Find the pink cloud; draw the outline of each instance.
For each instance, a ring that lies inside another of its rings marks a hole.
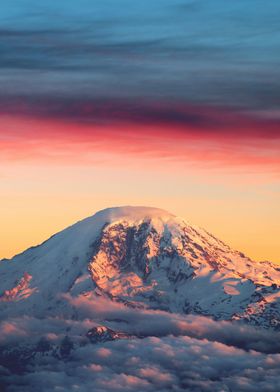
[[[98,356],[104,358],[106,358],[110,357],[112,353],[111,350],[101,347],[103,348],[98,349],[97,352]]]
[[[0,325],[0,342],[5,342],[8,340],[12,340],[21,337],[27,336],[27,333],[23,327],[19,325],[15,322],[3,321]]]
[[[95,106],[87,103],[85,112],[82,104],[73,107],[75,115],[71,116],[71,107],[65,108],[65,116],[31,115],[12,115],[2,113],[0,129],[0,149],[2,161],[25,161],[80,165],[113,164],[126,165],[128,161],[133,165],[149,166],[151,159],[157,167],[177,165],[177,169],[182,170],[189,166],[219,169],[227,168],[241,168],[278,174],[280,170],[280,124],[275,121],[254,118],[224,109],[191,107],[186,107],[180,104],[154,104],[150,107],[141,105],[127,108],[119,107],[114,103]],[[102,121],[93,121],[93,119],[101,116]],[[84,121],[88,117],[90,112],[90,121]]]

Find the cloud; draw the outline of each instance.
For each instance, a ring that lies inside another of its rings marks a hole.
[[[217,342],[247,350],[253,350],[265,353],[280,353],[279,332],[259,329],[239,323],[233,323],[226,321],[216,321],[208,317],[193,315],[185,315],[150,309],[134,309],[123,304],[97,297],[91,300],[84,297],[72,297],[64,294],[64,298],[71,306],[66,306],[60,317],[46,314],[43,324],[40,318],[24,316],[20,317],[6,317],[0,324],[1,335],[0,344],[9,344],[20,338],[22,342],[35,342],[43,336],[47,337],[53,341],[59,341],[65,335],[69,333],[73,338],[79,340],[80,336],[85,336],[87,331],[97,325],[106,325],[114,330],[142,338],[153,336],[157,337],[174,336],[187,336],[198,339],[206,339],[210,341]],[[73,314],[76,315],[73,321]]]
[[[172,390],[211,391],[255,391],[257,387],[264,391],[277,391],[280,380],[279,372],[280,358],[279,333],[253,328],[246,325],[214,320],[200,316],[173,314],[162,311],[130,308],[122,304],[99,298],[91,299],[65,297],[72,307],[65,306],[59,317],[46,316],[42,320],[35,317],[7,318],[0,327],[6,334],[1,334],[1,352],[23,349],[28,354],[30,347],[38,347],[38,342],[48,342],[53,347],[59,347],[47,356],[42,348],[33,356],[17,354],[19,363],[4,362],[1,354],[0,379],[8,392],[23,392],[33,390],[41,390],[45,392],[56,390],[85,392],[93,388],[96,392],[123,391],[139,391],[148,392],[158,390],[165,392]],[[101,324],[129,334],[130,338],[95,344],[91,344],[85,335],[90,328]],[[59,348],[64,340],[67,335],[72,347],[66,356],[61,357]],[[20,328],[23,333],[15,334]],[[24,364],[19,362],[24,357]],[[19,365],[24,365],[24,371]]]
[[[11,321],[5,321],[0,323],[0,341],[1,343],[5,343],[8,341],[17,341],[19,338],[27,336],[26,331],[18,325],[16,321],[15,322]]]
[[[213,342],[186,337],[166,337],[162,338],[148,338],[140,340],[125,340],[102,344],[102,348],[97,345],[87,345],[76,349],[72,354],[71,358],[64,362],[53,359],[37,361],[36,371],[31,371],[22,375],[4,376],[8,391],[26,391],[39,389],[45,392],[56,389],[64,391],[71,391],[78,390],[83,392],[93,389],[98,392],[102,392],[114,390],[119,391],[152,391],[156,390],[165,391],[173,390],[182,391],[186,390],[199,391],[255,391],[258,387],[263,391],[276,391],[278,387],[280,358],[279,354],[266,355],[255,352],[249,352]],[[100,356],[101,349],[110,351],[110,356]]]
[[[66,124],[73,122],[80,125],[92,124],[102,126],[119,125],[123,126],[132,124],[162,128],[160,133],[168,135],[170,127],[174,127],[178,134],[184,136],[191,134],[198,137],[206,136],[235,139],[239,136],[243,139],[249,138],[274,139],[280,139],[279,123],[278,119],[256,116],[258,113],[245,115],[236,110],[226,108],[222,106],[211,106],[195,104],[190,101],[180,100],[168,100],[135,99],[83,98],[51,97],[45,98],[41,96],[29,97],[6,97],[0,97],[0,114],[24,115],[31,119],[60,120]]]
[[[275,353],[280,352],[280,344],[277,343],[279,337],[279,333],[272,331],[263,330],[241,324],[224,321],[215,321],[209,317],[198,316],[194,315],[181,315],[157,310],[143,309],[136,309],[125,306],[123,304],[110,301],[102,298],[90,300],[84,297],[72,297],[66,294],[64,297],[77,309],[82,320],[92,318],[97,322],[101,323],[105,321],[113,328],[121,329],[121,331],[140,336],[164,336],[171,335],[178,336],[185,335],[200,339],[207,338],[208,340],[215,341],[247,350],[251,349],[266,353]],[[115,322],[120,319],[122,323]]]
[[[88,166],[102,164],[115,164],[127,166],[128,162],[133,166],[149,165],[153,161],[153,167],[159,170],[164,162],[169,167],[184,171],[188,168],[204,168],[223,171],[229,169],[253,171],[258,173],[279,174],[280,167],[279,154],[280,142],[279,125],[277,120],[262,120],[221,109],[212,109],[205,107],[195,107],[191,105],[160,103],[135,103],[111,101],[103,102],[58,102],[53,104],[44,100],[38,104],[34,103],[17,102],[14,107],[2,103],[2,110],[0,130],[0,141],[1,161],[6,162],[24,161],[67,165],[71,164]],[[16,113],[22,112],[21,117]],[[26,114],[33,112],[32,116]]]
[[[211,6],[206,2],[163,0],[160,9],[156,3],[144,1],[133,5],[127,0],[94,3],[84,0],[78,5],[61,0],[58,5],[50,2],[42,4],[32,0],[16,7],[7,5],[2,9],[3,19],[0,26],[0,45],[1,55],[0,78],[4,95],[44,96],[48,98],[62,96],[116,97],[157,98],[164,97],[173,100],[181,99],[196,102],[243,107],[253,109],[276,109],[279,105],[279,61],[278,46],[279,38],[277,14],[280,5],[274,0],[268,9],[259,3],[252,11],[251,0],[229,4],[217,0],[211,2]]]

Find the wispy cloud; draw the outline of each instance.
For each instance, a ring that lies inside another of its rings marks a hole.
[[[9,103],[1,103],[0,147],[2,160],[36,160],[65,163],[72,162],[89,165],[101,160],[111,162],[118,159],[119,164],[134,161],[133,165],[140,161],[144,164],[152,160],[166,161],[171,165],[175,164],[183,169],[190,165],[222,170],[226,168],[242,168],[275,174],[279,173],[280,128],[278,120],[263,120],[224,109],[187,105],[181,103],[163,102],[138,103],[126,101],[60,101],[50,102],[43,100],[38,102],[17,100]]]
[[[205,104],[224,105],[269,112],[279,107],[279,68],[280,58],[278,49],[279,35],[278,23],[279,3],[273,0],[268,8],[259,2],[254,8],[251,0],[238,1],[230,4],[217,0],[210,2],[179,0],[163,0],[159,8],[156,1],[133,4],[127,0],[99,2],[94,3],[84,0],[78,3],[62,1],[55,3],[47,1],[42,4],[32,1],[2,6],[0,24],[0,76],[2,96],[23,94],[27,96],[61,96],[74,97],[78,95],[94,98],[109,97],[133,97],[145,99],[177,99]]]

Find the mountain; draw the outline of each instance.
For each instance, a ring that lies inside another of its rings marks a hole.
[[[92,298],[101,297],[133,307],[156,309],[179,313],[189,313],[210,316],[218,320],[237,320],[264,327],[277,329],[280,316],[280,268],[270,262],[257,262],[234,250],[203,229],[190,225],[183,220],[161,209],[144,207],[121,207],[107,209],[79,222],[55,235],[37,247],[33,247],[9,260],[5,259],[0,261],[1,288],[0,297],[0,309],[4,318],[5,314],[14,315],[33,314],[38,317],[48,314],[52,316],[58,315],[62,312],[75,313],[64,296]],[[108,336],[113,339],[113,332],[109,330],[103,331],[98,339]]]

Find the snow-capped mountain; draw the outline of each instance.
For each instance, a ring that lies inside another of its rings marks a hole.
[[[280,267],[269,262],[257,262],[234,250],[204,230],[190,225],[180,218],[160,209],[143,207],[123,207],[103,210],[93,216],[81,221],[53,236],[39,246],[31,248],[9,260],[5,259],[0,262],[1,289],[0,296],[0,307],[2,314],[16,314],[56,315],[63,311],[74,312],[64,296],[93,298],[100,296],[135,307],[144,307],[182,313],[192,313],[212,316],[216,319],[235,320],[242,320],[265,327],[277,328],[280,314]]]

